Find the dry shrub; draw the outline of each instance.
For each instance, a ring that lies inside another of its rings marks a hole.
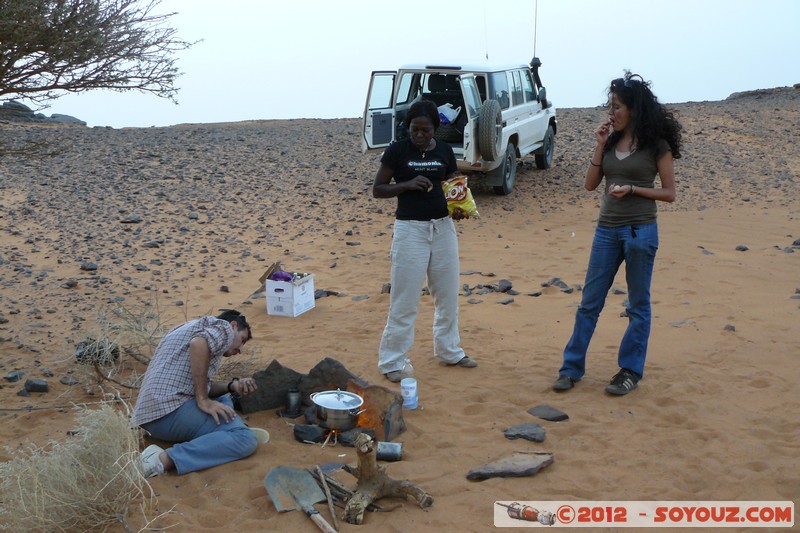
[[[161,321],[161,314],[156,300],[155,310],[151,311],[140,309],[133,310],[120,304],[108,311],[102,309],[97,322],[107,337],[111,337],[124,348],[125,353],[142,363],[148,364],[160,339],[164,332],[164,327]]]
[[[67,532],[96,530],[118,522],[124,524],[124,518],[133,502],[144,496],[142,507],[152,500],[154,494],[142,473],[139,450],[140,432],[130,428],[129,418],[105,403],[98,409],[82,409],[76,417],[79,428],[75,435],[64,442],[52,441],[45,447],[34,447],[27,451],[7,450],[13,459],[0,465],[0,529],[12,531]]]
[[[164,330],[157,304],[154,310],[132,309],[119,304],[113,307],[100,309],[93,334],[78,345],[75,355],[77,362],[76,376],[86,387],[86,392],[92,394],[93,387],[109,381],[129,389],[137,389],[143,376],[139,371],[140,367],[136,363],[148,365]],[[118,374],[123,374],[125,378],[118,378]]]
[[[252,377],[256,370],[261,368],[259,359],[249,350],[245,349],[245,351],[237,356],[224,358],[221,366],[214,377],[215,380],[222,381],[228,381],[236,377]]]

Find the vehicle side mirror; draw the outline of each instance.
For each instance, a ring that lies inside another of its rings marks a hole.
[[[546,95],[546,89],[542,86],[539,90],[537,97],[538,100],[541,104],[543,109],[545,109],[549,107],[549,103],[547,102]]]

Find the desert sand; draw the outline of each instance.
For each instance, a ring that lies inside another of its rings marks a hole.
[[[616,370],[616,350],[627,321],[621,315],[625,294],[610,294],[587,358],[587,375],[573,390],[559,395],[550,389],[571,331],[598,211],[599,195],[582,189],[596,125],[604,119],[603,108],[560,109],[554,167],[537,171],[531,156],[520,161],[515,191],[499,197],[476,181],[470,182],[481,217],[458,222],[462,283],[471,287],[507,279],[519,293],[503,306],[501,292],[463,297],[460,307],[462,345],[480,363],[477,369],[443,368],[432,358],[432,300],[423,296],[411,356],[418,376],[421,409],[405,412],[404,460],[386,464],[389,475],[423,485],[435,498],[432,508],[424,511],[410,502],[389,513],[369,513],[362,527],[342,523],[341,532],[493,531],[494,501],[579,500],[800,500],[799,342],[800,298],[800,88],[782,88],[737,94],[723,101],[671,104],[684,128],[684,157],[676,162],[677,200],[659,208],[660,243],[652,288],[654,317],[646,373],[638,389],[623,397],[611,397],[602,390]],[[0,285],[0,375],[19,369],[26,373],[21,382],[0,381],[2,444],[14,450],[66,439],[75,419],[72,405],[103,401],[103,390],[88,396],[84,384],[66,385],[60,379],[76,375],[75,348],[94,331],[99,313],[115,305],[155,312],[167,327],[227,307],[245,312],[255,335],[240,358],[264,369],[273,359],[302,373],[330,356],[367,381],[399,391],[379,374],[376,354],[390,299],[380,291],[388,280],[394,201],[371,198],[371,185],[380,153],[360,154],[360,119],[267,121],[130,129],[87,128],[0,123]],[[317,531],[300,511],[278,514],[264,490],[263,476],[275,465],[306,467],[333,460],[356,464],[354,448],[310,445],[294,441],[291,427],[271,409],[246,415],[249,425],[268,429],[271,441],[245,460],[185,476],[167,475],[150,480],[159,501],[149,516],[172,510],[151,525],[175,531]],[[291,270],[314,273],[316,288],[341,293],[316,300],[316,308],[296,318],[268,316],[263,298],[253,298],[261,273],[275,260]],[[520,450],[552,451],[555,462],[533,477],[467,481],[468,470]],[[547,432],[544,443],[505,439],[502,429],[526,422],[540,422]],[[566,412],[570,419],[556,423],[535,419],[526,410],[542,403]],[[28,378],[48,379],[48,393],[17,394]],[[556,276],[577,290],[570,292],[541,285]],[[135,402],[135,391],[109,386],[104,390]],[[134,530],[144,526],[141,514],[126,518]],[[625,290],[624,268],[614,286]],[[326,505],[316,505],[330,523]]]

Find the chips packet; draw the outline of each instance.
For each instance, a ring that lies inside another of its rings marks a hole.
[[[457,220],[465,218],[480,217],[477,208],[469,187],[467,186],[468,180],[467,176],[461,175],[442,182],[442,186],[445,197],[447,201],[449,216]]]

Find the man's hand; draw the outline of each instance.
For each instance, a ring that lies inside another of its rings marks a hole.
[[[257,388],[255,381],[251,378],[241,378],[243,379],[235,380],[231,385],[231,389],[236,393],[242,396],[247,395],[255,391]]]
[[[203,412],[211,416],[217,425],[219,425],[221,420],[226,423],[227,423],[234,419],[236,415],[234,410],[226,405],[215,400],[206,398],[202,400],[198,400],[198,408]]]

